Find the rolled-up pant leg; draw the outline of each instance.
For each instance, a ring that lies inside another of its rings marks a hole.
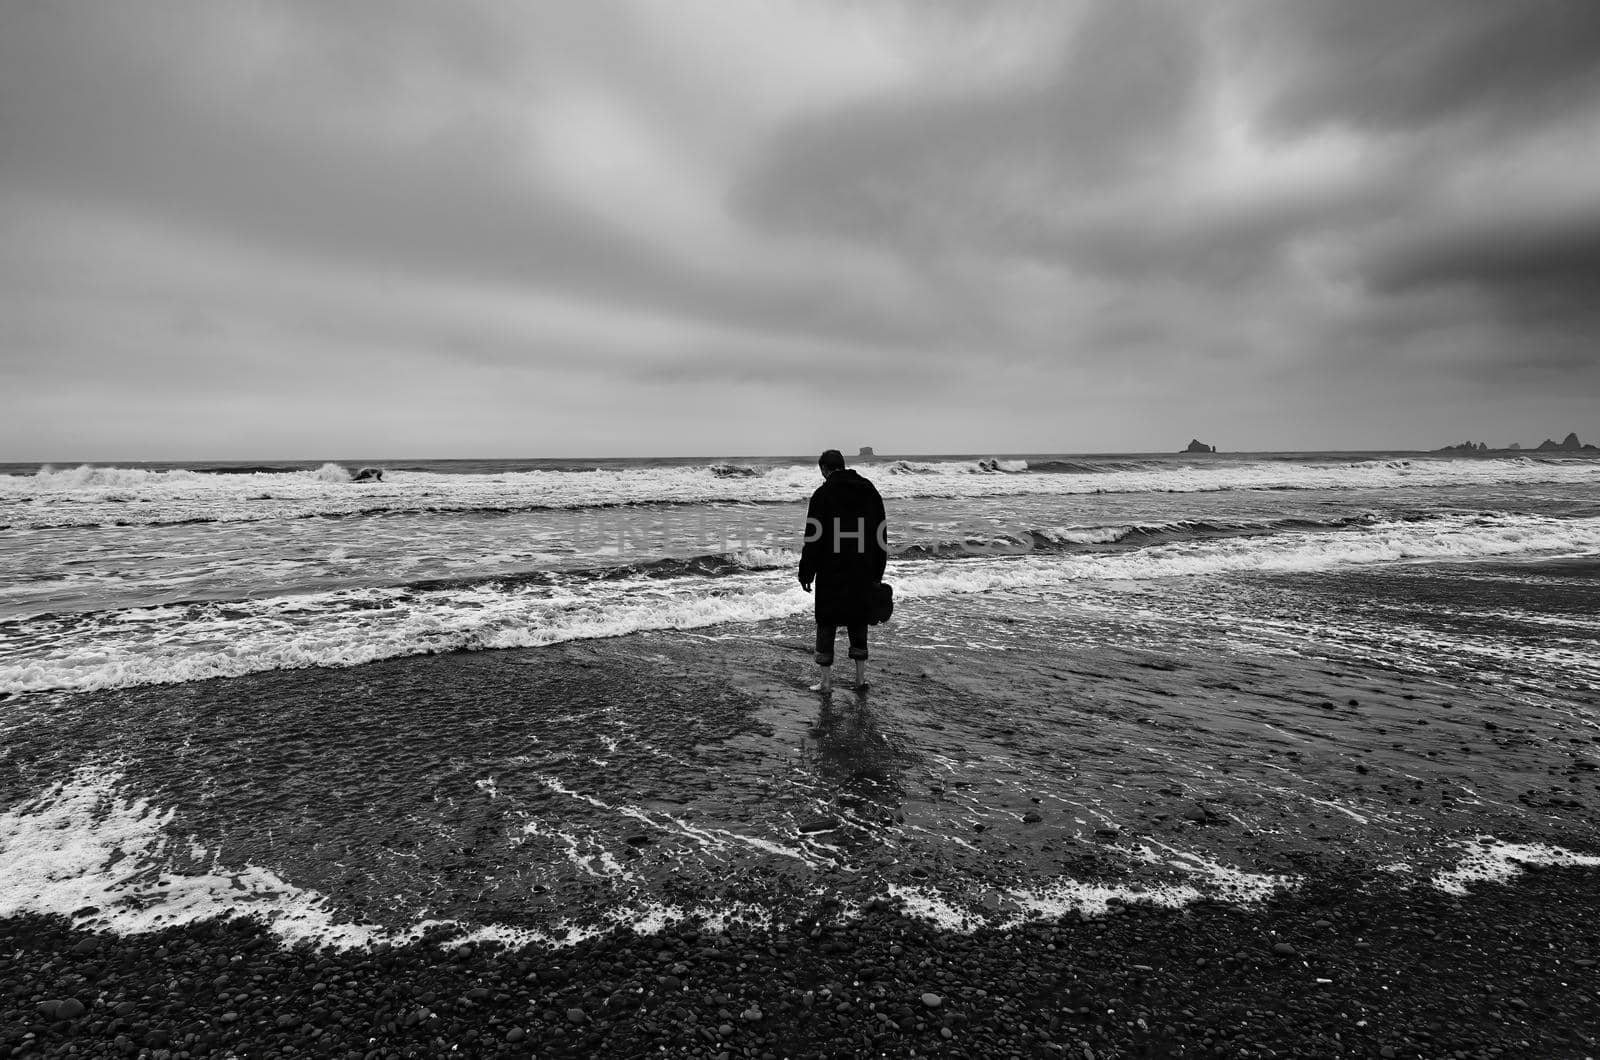
[[[834,647],[838,626],[818,623],[817,631],[815,658],[818,665],[827,667],[834,663]],[[848,657],[854,660],[868,660],[868,623],[847,625],[849,645]]]
[[[815,652],[815,661],[819,666],[830,667],[834,660],[834,643],[838,626],[818,623],[817,630]]]

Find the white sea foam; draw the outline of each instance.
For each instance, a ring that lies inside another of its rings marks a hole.
[[[594,922],[563,920],[547,930],[433,919],[392,926],[345,920],[331,897],[289,882],[270,869],[255,865],[231,866],[194,838],[169,831],[177,812],[126,792],[124,778],[112,769],[85,767],[33,797],[0,813],[0,918],[29,914],[62,915],[84,928],[119,934],[141,934],[231,915],[256,919],[285,945],[308,943],[342,950],[411,943],[431,934],[443,946],[472,942],[569,947],[619,925],[646,935],[690,919],[718,932],[733,923],[770,928],[773,911],[756,902],[738,901],[686,907],[652,898],[626,873],[589,868],[592,874],[617,887],[612,904],[598,911]],[[1253,873],[1158,843],[1132,852],[1144,865],[1174,868],[1190,877],[1186,882],[1124,883],[1057,878],[1008,889],[996,905],[933,888],[887,884],[887,894],[908,914],[954,932],[1011,928],[1072,913],[1103,916],[1115,902],[1180,906],[1208,898],[1249,905],[1301,883],[1297,877]],[[1456,866],[1431,878],[1435,888],[1465,896],[1473,883],[1513,879],[1526,864],[1600,867],[1600,857],[1540,843],[1508,843],[1485,837],[1463,844]],[[1383,871],[1410,874],[1414,865],[1384,865]],[[553,834],[541,825],[533,833]]]
[[[1038,533],[1044,540],[1059,544],[1101,544],[1114,543],[1122,540],[1136,529],[1131,525],[1117,525],[1115,526],[1057,527],[1041,529]]]
[[[1089,917],[1105,915],[1114,904],[1142,903],[1177,908],[1208,898],[1249,906],[1300,884],[1299,877],[1253,873],[1216,863],[1198,855],[1166,848],[1171,857],[1155,859],[1192,876],[1196,883],[1117,883],[1061,877],[1005,890],[1005,901],[989,912],[952,901],[946,893],[927,887],[889,886],[889,893],[908,915],[931,922],[945,930],[967,933],[986,927],[1011,929],[1033,921],[1054,919],[1074,913]]]
[[[881,466],[884,473],[891,475],[930,474],[938,474],[941,468],[936,463],[905,460],[896,460]],[[960,471],[972,471],[972,465],[962,465]]]
[[[601,580],[563,586],[482,584],[434,589],[360,588],[162,609],[159,622],[140,621],[148,608],[102,613],[18,627],[0,642],[0,692],[90,689],[235,676],[258,671],[316,666],[349,666],[391,657],[469,649],[532,647],[653,630],[702,628],[719,624],[759,622],[803,613],[813,605],[785,570],[756,568],[709,580],[692,578]],[[1176,543],[1105,555],[1033,555],[1008,558],[894,562],[889,577],[903,599],[1022,589],[1050,592],[1088,580],[1121,582],[1271,571],[1312,571],[1342,566],[1415,560],[1559,555],[1600,551],[1600,518],[1566,520],[1504,515],[1451,517],[1426,523],[1383,523],[1353,529]]]
[[[1473,883],[1505,882],[1522,873],[1524,865],[1600,867],[1600,856],[1579,854],[1557,846],[1537,843],[1509,843],[1489,837],[1461,844],[1463,854],[1454,868],[1433,876],[1432,884],[1446,893],[1465,895]]]
[[[737,565],[753,570],[764,569],[787,568],[795,566],[799,560],[798,552],[788,548],[751,546],[728,553],[728,557]]]
[[[81,465],[76,467],[59,469],[47,465],[31,477],[13,477],[0,480],[0,497],[7,498],[18,496],[46,497],[59,493],[76,495],[80,501],[104,491],[117,491],[113,495],[119,496],[128,491],[143,489],[153,492],[163,488],[174,488],[181,484],[198,484],[204,482],[204,476],[184,469],[166,471],[108,466]]]
[[[0,918],[31,914],[67,915],[78,927],[131,936],[232,915],[258,920],[286,946],[304,942],[340,950],[369,948],[380,943],[408,944],[444,927],[438,943],[448,946],[485,941],[511,945],[573,946],[618,924],[645,935],[690,918],[716,931],[734,922],[754,926],[771,924],[770,911],[744,901],[686,908],[645,900],[625,900],[603,912],[600,923],[560,922],[550,931],[425,918],[401,929],[343,920],[328,896],[289,883],[269,869],[251,865],[230,869],[214,859],[203,845],[171,835],[167,829],[176,813],[122,793],[123,777],[108,769],[84,768],[39,795],[0,814]],[[177,853],[190,864],[173,864]]]
[[[232,871],[215,864],[196,872],[169,872],[167,850],[178,842],[165,831],[176,811],[151,806],[146,800],[127,798],[117,788],[121,777],[107,770],[84,769],[32,800],[0,814],[0,918],[27,913],[69,914],[82,926],[124,934],[144,933],[233,913],[257,917],[288,944],[307,939],[338,946],[370,945],[384,933],[373,925],[339,923],[323,897],[287,883],[270,870],[248,865]],[[190,846],[183,852],[192,858],[197,848]]]
[[[1250,873],[1206,858],[1192,851],[1181,850],[1150,839],[1149,844],[1166,852],[1166,856],[1155,855],[1157,860],[1201,880],[1204,889],[1229,901],[1245,904],[1263,901],[1279,891],[1295,886],[1298,882],[1298,877],[1275,874]],[[1139,854],[1155,854],[1146,845]]]
[[[1106,555],[1028,556],[1010,560],[951,562],[899,567],[895,593],[909,597],[1059,586],[1087,579],[1130,581],[1240,573],[1325,570],[1343,566],[1422,560],[1464,560],[1497,557],[1525,557],[1591,553],[1600,549],[1600,518],[1564,520],[1533,516],[1453,516],[1425,523],[1381,523],[1353,529],[1173,543]]]
[[[754,903],[736,902],[687,909],[641,898],[626,898],[601,914],[603,924],[562,923],[550,931],[429,919],[401,929],[342,921],[326,895],[288,883],[271,870],[249,865],[234,870],[214,860],[207,866],[174,867],[171,854],[182,848],[183,856],[203,864],[208,852],[192,840],[180,841],[167,830],[176,812],[122,794],[122,778],[111,770],[88,768],[0,815],[0,917],[31,913],[69,915],[79,926],[121,934],[138,934],[231,915],[256,918],[285,944],[304,942],[341,949],[408,943],[439,927],[454,928],[439,941],[447,945],[486,940],[506,944],[573,945],[617,924],[646,935],[691,917],[716,932],[733,923],[770,927],[771,911]],[[1210,895],[1237,899],[1238,890],[1162,885],[1148,888],[1082,883],[1064,879],[1008,892],[1015,909],[998,919],[953,902],[937,890],[889,885],[888,892],[909,913],[950,930],[969,932],[983,926],[1008,926],[1078,910],[1088,915],[1102,914],[1114,899],[1181,905]],[[566,839],[572,860],[591,876],[623,882],[633,878],[613,865],[596,868],[594,853],[579,853],[586,844],[533,821],[529,833]],[[1288,885],[1275,876],[1262,888]]]
[[[330,463],[314,471],[198,474],[193,472],[87,466],[0,477],[0,524],[16,527],[167,523],[197,520],[238,521],[379,511],[498,510],[541,507],[572,508],[621,504],[803,501],[817,485],[816,469],[810,464],[733,469],[733,465],[602,468],[583,474],[541,470],[487,474],[457,474],[388,470],[381,481],[352,482],[348,469]],[[1119,464],[1091,472],[1027,473],[1021,461],[897,461],[866,468],[886,498],[971,498],[1013,495],[1068,495],[1102,493],[1183,493],[1237,490],[1325,490],[1428,486],[1523,485],[1537,483],[1600,486],[1600,460],[1543,461],[1524,458],[1461,460],[1419,458],[1411,460],[1304,463],[1274,461]]]
[[[928,921],[945,930],[969,933],[987,925],[987,918],[976,912],[954,904],[941,892],[930,887],[914,887],[892,884],[888,886],[889,896],[900,903],[902,911],[908,916]]]
[[[1025,911],[1022,919],[1053,919],[1073,913],[1089,916],[1104,915],[1114,903],[1121,904],[1139,902],[1173,908],[1191,904],[1204,895],[1197,887],[1179,884],[1161,884],[1148,887],[1091,883],[1064,879],[1053,883],[1008,891],[1009,897]]]

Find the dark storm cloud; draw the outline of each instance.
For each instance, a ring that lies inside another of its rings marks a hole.
[[[1526,223],[1514,226],[1475,226],[1416,238],[1373,265],[1371,275],[1377,290],[1395,296],[1438,287],[1461,285],[1511,298],[1520,297],[1552,306],[1565,302],[1572,308],[1600,314],[1600,212],[1543,224]]]
[[[1568,165],[1575,175],[1598,162],[1582,118],[1600,112],[1600,8],[1585,4],[1279,4],[1216,6],[1141,3],[1096,6],[1050,62],[1051,76],[952,101],[931,93],[805,116],[788,129],[740,199],[751,222],[814,227],[890,243],[935,275],[946,257],[978,255],[995,264],[1028,259],[1056,269],[1056,290],[1078,310],[1083,352],[1144,365],[1172,363],[1174,350],[1259,350],[1276,341],[1332,353],[1380,333],[1389,365],[1408,348],[1427,362],[1434,343],[1462,344],[1462,329],[1506,356],[1460,358],[1452,366],[1465,377],[1502,378],[1517,365],[1575,364],[1574,346],[1547,316],[1575,317],[1592,332],[1594,225],[1600,194],[1576,192],[1551,214],[1544,167]],[[1403,303],[1446,284],[1466,285],[1447,322]],[[1232,321],[1299,312],[1250,334]],[[1127,287],[1128,295],[1083,295],[1085,284]],[[1246,146],[1244,162],[1227,156],[1229,132]],[[1472,175],[1527,154],[1503,174]],[[1343,303],[1363,290],[1373,298],[1364,308]],[[1015,334],[1021,357],[1035,344]]]
[[[1508,4],[1482,0],[1450,4],[1361,0],[1341,4],[1264,5],[1254,12],[1263,28],[1253,45],[1256,60],[1276,70],[1274,89],[1265,98],[1262,127],[1273,136],[1291,138],[1334,126],[1370,133],[1405,159],[1411,194],[1354,266],[1372,291],[1391,300],[1451,290],[1477,296],[1489,317],[1514,329],[1531,329],[1508,371],[1550,356],[1575,366],[1584,359],[1564,337],[1574,326],[1590,334],[1600,321],[1600,195],[1582,173],[1594,167],[1600,125],[1600,5],[1583,2]],[[1492,171],[1465,189],[1452,186],[1459,174],[1477,167]]]
[[[1593,98],[1600,83],[1600,6],[1586,0],[1540,0],[1508,3],[1501,0],[1340,0],[1334,3],[1256,3],[1237,13],[1240,51],[1273,71],[1277,89],[1264,110],[1265,127],[1283,135],[1299,134],[1319,125],[1338,124],[1408,136],[1437,124],[1459,121],[1487,124],[1560,120]]]
[[[1461,304],[1482,305],[1487,328],[1500,337],[1503,347],[1472,365],[1471,375],[1501,382],[1535,376],[1553,384],[1600,389],[1600,357],[1595,350],[1600,327],[1600,219],[1597,215],[1511,225],[1468,224],[1458,228],[1411,236],[1385,252],[1374,255],[1368,267],[1369,282],[1387,300],[1403,304],[1412,299],[1441,298],[1459,314]]]
[[[1296,240],[1335,230],[1400,223],[1459,167],[1515,146],[1527,128],[1506,128],[1505,121],[1559,122],[1600,104],[1600,5],[1584,3],[1361,3],[1251,5],[1240,10],[1154,2],[1099,5],[1056,58],[1049,82],[951,100],[930,94],[805,117],[787,130],[765,166],[745,187],[742,200],[753,223],[780,222],[897,241],[912,255],[975,249],[1041,257],[1126,278],[1181,272],[1201,284],[1253,279]],[[1206,135],[1207,110],[1237,63],[1258,74],[1251,128],[1292,146],[1331,124],[1378,130],[1391,139],[1369,146],[1361,180],[1307,188],[1286,196],[1241,183],[1232,199],[1184,202],[1196,178],[1191,151]],[[1567,258],[1569,235],[1553,231],[1552,268]],[[1433,124],[1463,122],[1469,130],[1431,138]],[[1510,201],[1483,203],[1488,212],[1516,204],[1519,188],[1503,188]],[[1519,255],[1537,252],[1526,238],[1509,232]]]

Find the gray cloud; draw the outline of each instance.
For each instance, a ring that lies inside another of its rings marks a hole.
[[[535,422],[534,449],[614,439],[614,451],[739,450],[713,443],[720,427],[809,450],[818,426],[874,417],[933,448],[1141,448],[1158,426],[1205,437],[1204,415],[1242,433],[1229,447],[1424,444],[1490,429],[1496,400],[1521,410],[1562,407],[1593,381],[1600,257],[1600,107],[1600,9],[1568,0],[1198,4],[1160,0],[1015,5],[598,3],[494,4],[27,0],[8,6],[0,66],[0,375],[12,385],[0,446],[28,451],[77,391],[106,451],[171,413],[212,438],[243,380],[293,412],[294,433],[249,415],[250,444],[282,454],[284,439],[388,437],[385,417],[348,399],[305,397],[285,380],[321,375],[346,388],[380,370],[390,414],[431,424],[441,400],[471,400],[439,445],[512,445]],[[1352,407],[1394,435],[1339,440]]]
[[[637,213],[585,211],[545,184],[506,112],[472,107],[474,92],[483,91],[514,111],[523,92],[530,122],[538,122],[538,87],[520,88],[508,74],[516,66],[515,41],[533,39],[552,54],[569,47],[616,63],[617,46],[574,5],[563,17],[505,32],[492,6],[471,9],[476,18],[446,19],[432,5],[286,5],[285,60],[268,64],[241,89],[204,91],[191,42],[167,33],[189,7],[172,4],[170,20],[150,19],[143,9],[38,5],[8,29],[0,59],[0,96],[8,100],[1,174],[10,183],[163,216],[172,224],[206,227],[286,252],[566,291],[656,311],[706,313],[740,326],[866,336],[889,345],[914,342],[926,333],[912,321],[887,317],[851,286],[832,282],[825,270],[778,288],[746,283],[738,271],[709,271],[639,237],[636,222],[655,205],[647,201],[625,204]],[[440,117],[399,133],[375,128],[408,93],[427,111],[426,89],[435,82],[465,98],[445,100]],[[226,66],[227,51],[208,60]]]
[[[1046,83],[1004,86],[955,97],[926,92],[802,117],[783,133],[763,165],[738,193],[746,217],[755,223],[778,223],[895,241],[913,253],[966,252],[973,247],[1034,243],[1040,223],[1055,229],[1054,219],[1072,217],[1080,198],[1133,175],[1160,171],[1174,141],[1185,139],[1203,63],[1192,17],[1170,6],[1137,2],[1093,6],[1080,30],[1052,60]]]
[[[1600,362],[1595,345],[1600,327],[1600,213],[1538,223],[1482,224],[1409,236],[1371,259],[1368,275],[1374,289],[1390,300],[1441,299],[1456,309],[1482,307],[1482,313],[1469,316],[1480,339],[1492,336],[1493,342],[1463,373],[1492,381],[1519,383],[1532,376],[1549,385],[1586,387],[1593,394],[1600,386]]]
[[[1371,278],[1376,289],[1392,296],[1442,286],[1463,285],[1529,301],[1539,311],[1558,309],[1600,314],[1600,211],[1538,224],[1483,224],[1427,234],[1395,248],[1372,265]]]
[[[1432,125],[1457,121],[1492,124],[1563,119],[1600,91],[1600,8],[1583,0],[1536,0],[1530,3],[1503,3],[1496,0],[1347,0],[1339,3],[1252,3],[1240,12],[1239,33],[1250,42],[1238,50],[1272,71],[1275,85],[1264,109],[1265,125],[1283,135],[1295,135],[1321,125],[1338,124],[1409,136]]]

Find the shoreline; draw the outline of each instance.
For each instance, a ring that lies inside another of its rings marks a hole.
[[[443,920],[524,940],[568,940],[617,923],[723,913],[769,925],[898,898],[928,919],[969,928],[1099,909],[1109,900],[1239,899],[1299,885],[1309,866],[1337,852],[1352,869],[1412,884],[1493,877],[1502,857],[1543,858],[1517,845],[1547,840],[1588,859],[1600,846],[1589,812],[1600,790],[1587,723],[1592,694],[1508,712],[1509,691],[1288,655],[1206,655],[1202,630],[1192,651],[1064,645],[1019,629],[993,600],[965,610],[967,636],[1012,646],[975,662],[929,638],[916,616],[879,635],[870,694],[838,693],[826,707],[808,692],[810,644],[779,622],[742,635],[663,633],[500,652],[457,653],[72,696],[12,728],[0,799],[10,809],[0,847],[23,854],[0,910],[66,914],[96,905],[82,926],[131,932],[235,910],[278,920],[284,938],[397,938]],[[59,849],[66,834],[72,850],[30,864],[29,851]],[[745,880],[737,895],[717,881]]]
[[[1044,1056],[1053,1057],[1590,1057],[1600,1050],[1600,1001],[1595,984],[1600,896],[1589,869],[1535,867],[1511,883],[1479,885],[1465,898],[1393,884],[1331,864],[1319,867],[1305,887],[1247,908],[1206,901],[1178,911],[1125,903],[1096,918],[1072,916],[1006,931],[944,932],[883,905],[851,923],[709,933],[683,923],[652,936],[618,931],[563,950],[418,944],[351,952],[278,947],[257,921],[211,920],[147,935],[111,937],[72,930],[61,917],[0,919],[0,1056],[147,1055],[158,1058],[288,1055],[578,1057]]]

